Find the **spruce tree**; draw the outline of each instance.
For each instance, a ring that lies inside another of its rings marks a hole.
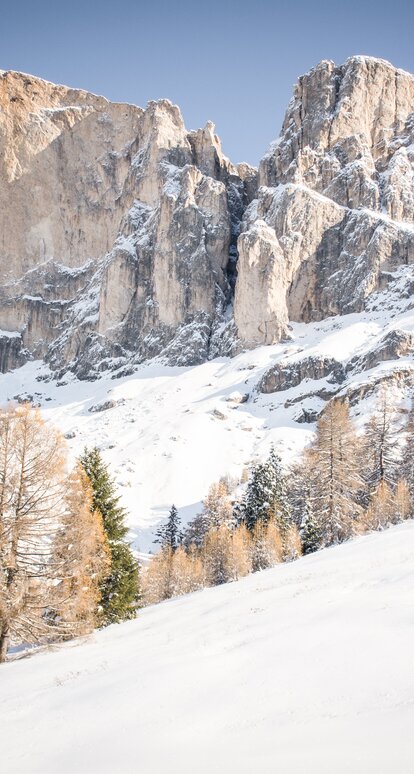
[[[115,485],[102,458],[98,448],[95,447],[89,450],[85,448],[84,452],[80,459],[81,464],[90,481],[92,489],[92,510],[101,512],[110,554],[110,571],[101,584],[101,620],[103,625],[120,622],[134,618],[136,614],[139,591],[139,571],[138,564],[133,555],[129,545],[125,540],[128,531],[125,525],[126,510],[119,505],[119,498],[115,493]]]
[[[207,532],[209,531],[210,525],[208,517],[204,511],[196,515],[188,524],[183,535],[183,545],[188,552],[193,547],[200,550],[203,545]]]
[[[182,534],[180,528],[180,523],[181,521],[176,507],[172,504],[166,523],[161,525],[156,532],[156,539],[153,541],[160,544],[162,549],[169,549],[174,553],[182,542]]]
[[[308,554],[319,550],[323,544],[324,537],[323,528],[315,513],[313,511],[309,499],[305,503],[305,511],[303,519],[302,536],[303,553]]]
[[[267,462],[257,464],[253,469],[244,498],[238,513],[239,521],[245,523],[248,529],[252,532],[257,521],[263,521],[266,525],[271,519],[275,522],[282,533],[288,529],[290,522],[289,510],[285,479],[282,471],[280,458],[276,454],[272,446]]]

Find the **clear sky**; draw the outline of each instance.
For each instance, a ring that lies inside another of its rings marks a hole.
[[[269,144],[279,133],[284,113],[296,79],[322,59],[332,59],[339,64],[352,54],[366,54],[388,59],[399,67],[414,72],[414,0],[289,0],[115,0],[72,0],[65,2],[46,0],[0,0],[0,69],[14,69],[38,75],[52,81],[100,93],[113,100],[131,102],[143,106],[151,99],[167,97],[180,106],[188,129],[202,127],[209,118],[214,121],[225,152],[235,162],[245,160],[256,165]]]

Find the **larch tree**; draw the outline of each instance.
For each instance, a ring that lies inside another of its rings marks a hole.
[[[245,525],[243,524],[234,529],[231,534],[230,554],[228,558],[228,569],[230,580],[236,580],[247,575],[252,572],[252,539],[250,533]]]
[[[226,525],[230,527],[234,525],[233,509],[229,499],[229,491],[227,483],[224,479],[220,479],[218,483],[212,484],[209,489],[207,496],[203,502],[203,512],[206,518],[210,528],[217,528],[222,525]]]
[[[58,620],[63,633],[69,636],[84,634],[99,625],[102,617],[101,596],[101,586],[110,571],[110,552],[103,525],[103,520],[99,511],[93,509],[93,498],[91,484],[81,465],[78,463],[68,478],[66,502],[67,506],[62,518],[60,527],[56,536],[53,558],[58,583],[60,601],[54,611],[55,620]]]
[[[170,577],[171,596],[176,596],[190,593],[202,588],[204,584],[204,572],[201,558],[198,552],[194,551],[187,553],[181,545],[173,554],[171,578]]]
[[[230,529],[225,524],[219,527],[210,529],[206,536],[202,551],[202,557],[205,573],[207,585],[212,586],[220,585],[228,582],[232,577],[231,568],[229,563],[232,545],[232,534]]]
[[[400,479],[397,483],[394,494],[394,511],[393,522],[398,523],[412,517],[413,513],[413,503],[412,494],[408,482],[404,479]]]
[[[366,510],[359,520],[359,531],[364,532],[374,531],[383,529],[391,524],[393,520],[394,508],[394,497],[390,486],[382,479],[378,484],[374,492],[371,497],[369,504]]]
[[[98,601],[93,579],[89,578],[89,571],[99,572],[100,554],[105,552],[98,535],[93,543],[83,544],[85,530],[72,531],[77,519],[82,523],[83,501],[85,494],[78,479],[67,472],[66,448],[61,435],[43,421],[39,411],[25,405],[3,409],[0,413],[0,661],[5,659],[9,642],[34,643],[76,634],[81,620],[83,631],[91,630],[94,616],[85,616],[85,608],[95,608]],[[69,588],[81,574],[86,584],[77,594],[69,593]]]
[[[405,430],[405,440],[403,445],[401,471],[403,477],[408,487],[411,500],[411,502],[414,506],[414,406],[412,406],[408,417],[407,424]]]
[[[86,449],[80,459],[80,463],[88,478],[91,486],[92,498],[91,508],[93,512],[97,511],[101,514],[110,557],[110,570],[100,585],[101,603],[101,624],[106,625],[131,619],[136,616],[140,593],[139,578],[139,568],[129,545],[126,541],[128,530],[125,523],[126,511],[119,504],[120,499],[115,492],[115,485],[97,447]]]
[[[274,520],[267,522],[259,519],[254,526],[252,533],[252,568],[254,572],[266,569],[271,567],[278,563],[283,561],[283,545],[282,538],[279,527]]]
[[[284,536],[283,543],[283,560],[287,562],[293,561],[301,557],[303,553],[303,547],[299,530],[293,523],[287,530]]]
[[[46,609],[56,601],[56,590],[52,582],[53,577],[50,565],[55,534],[65,509],[65,460],[64,447],[61,436],[51,428],[44,425],[38,411],[32,411],[27,405],[3,410],[0,416],[0,649],[0,660],[4,660],[10,638],[15,641],[34,643],[52,633],[53,627],[45,615]]]
[[[155,604],[173,597],[173,575],[172,571],[173,557],[173,552],[168,548],[164,548],[151,559],[149,566],[143,569],[142,578],[142,587],[144,604]]]
[[[187,553],[183,547],[179,546],[174,552],[168,547],[163,548],[151,561],[148,567],[144,570],[142,580],[144,600],[146,604],[152,604],[167,600],[172,597],[192,592],[202,588],[204,584],[204,571],[202,561],[198,551]]]
[[[187,526],[183,535],[183,543],[187,550],[191,547],[201,549],[208,531],[217,528],[223,524],[230,528],[235,526],[235,522],[232,505],[230,501],[230,487],[227,479],[221,478],[217,483],[213,483],[210,487],[207,495],[203,502],[203,506],[201,511]]]
[[[321,546],[340,542],[350,537],[355,530],[355,523],[362,510],[359,500],[363,484],[359,468],[359,448],[357,436],[349,416],[348,404],[339,400],[330,400],[317,422],[315,440],[306,451],[305,464],[311,478],[310,491],[310,504],[311,512],[316,515],[318,526],[321,530],[322,538]]]
[[[397,442],[398,434],[395,422],[395,414],[391,409],[386,392],[382,390],[375,412],[365,427],[363,452],[363,456],[366,472],[365,476],[369,497],[375,492],[380,484],[384,483],[393,488],[399,475],[399,455]]]

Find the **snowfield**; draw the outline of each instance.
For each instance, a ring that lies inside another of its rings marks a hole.
[[[155,528],[167,515],[172,504],[177,505],[184,525],[198,512],[210,485],[226,474],[239,478],[245,467],[268,454],[270,443],[274,444],[284,464],[289,463],[311,439],[315,425],[297,422],[303,406],[307,411],[322,409],[324,402],[320,397],[306,397],[310,392],[329,386],[326,380],[305,380],[296,387],[268,395],[259,394],[257,385],[265,371],[278,362],[289,363],[311,356],[334,358],[344,364],[374,348],[384,335],[394,330],[413,332],[414,315],[409,298],[401,299],[398,292],[395,299],[388,293],[386,301],[381,294],[374,294],[371,301],[379,310],[335,317],[311,324],[292,324],[291,341],[247,351],[234,358],[221,358],[191,368],[169,367],[153,361],[139,366],[134,374],[114,380],[108,372],[94,382],[79,381],[70,374],[60,382],[50,378],[49,368],[40,362],[33,362],[0,377],[0,405],[19,396],[31,396],[41,407],[43,416],[54,423],[66,434],[72,457],[81,453],[85,445],[98,445],[115,479],[122,501],[129,513],[129,525],[134,548],[143,555],[154,549],[153,541]],[[357,374],[350,374],[343,386],[369,383],[381,374],[402,367],[414,369],[412,355],[379,364],[376,368]],[[363,422],[375,404],[371,396],[352,409],[357,422]],[[409,396],[403,384],[390,397],[397,409],[409,406]],[[249,398],[244,404],[236,402],[241,396]]]
[[[409,522],[384,532],[370,535],[221,587],[205,590],[142,610],[137,620],[95,633],[88,641],[71,643],[3,665],[0,669],[1,698],[0,723],[1,772],[9,774],[213,774],[411,774],[414,770],[412,731],[414,724],[413,632],[414,628],[414,522]]]

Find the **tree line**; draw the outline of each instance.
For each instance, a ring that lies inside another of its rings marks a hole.
[[[314,440],[303,452],[298,462],[287,471],[282,470],[281,460],[272,448],[267,460],[253,466],[245,491],[241,499],[233,498],[234,485],[224,478],[210,488],[201,511],[185,529],[181,530],[179,514],[173,505],[166,523],[159,528],[156,540],[161,547],[143,576],[143,599],[148,604],[206,587],[218,585],[334,544],[340,543],[354,536],[395,524],[414,516],[414,410],[410,411],[405,428],[401,430],[398,414],[390,408],[385,391],[380,396],[375,411],[362,432],[358,434],[351,419],[348,401],[337,399],[329,402],[317,422]]]
[[[0,661],[4,661],[10,644],[48,642],[88,633],[94,628],[133,618],[141,605],[154,603],[208,586],[219,585],[343,541],[355,535],[384,528],[414,516],[414,409],[402,429],[399,414],[391,410],[384,392],[362,433],[357,433],[346,400],[330,400],[318,420],[314,438],[293,467],[285,471],[273,447],[266,461],[253,465],[241,497],[234,494],[237,482],[224,478],[211,486],[200,513],[182,530],[178,510],[172,505],[167,521],[158,528],[156,541],[161,549],[141,573],[127,541],[126,513],[119,503],[114,484],[97,448],[86,449],[74,467],[69,465],[66,446],[60,433],[42,420],[40,412],[26,405],[0,409]]]
[[[97,449],[86,450],[72,470],[69,465],[64,439],[58,431],[43,421],[39,411],[25,405],[0,410],[0,662],[4,661],[10,644],[47,642],[87,633],[95,627],[135,617],[139,599],[139,579],[138,566],[126,541],[125,512],[119,505],[114,485]]]

